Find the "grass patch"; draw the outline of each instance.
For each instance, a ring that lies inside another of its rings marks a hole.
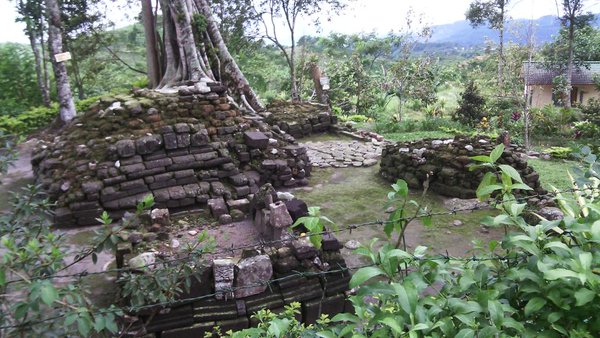
[[[383,135],[387,140],[394,141],[412,141],[424,139],[429,138],[436,138],[434,139],[443,138],[453,138],[455,135],[441,131],[414,131],[416,132],[394,133],[384,133]]]
[[[558,161],[553,161],[537,159],[530,159],[527,163],[539,173],[542,186],[547,190],[551,190],[551,185],[560,190],[570,189],[572,186],[566,171],[577,165],[577,162],[564,160]]]
[[[391,190],[390,183],[382,179],[378,174],[379,166],[374,166],[369,168],[323,169],[314,169],[310,180],[312,188],[297,188],[292,193],[297,197],[304,200],[309,206],[320,206],[322,214],[328,217],[340,227],[379,220],[386,220],[389,216],[385,211],[387,199],[387,193]],[[479,210],[469,213],[460,213],[452,215],[437,216],[433,218],[431,227],[425,227],[418,221],[413,222],[408,226],[407,240],[410,246],[424,245],[439,253],[447,250],[452,254],[463,254],[472,248],[472,241],[479,240],[486,242],[491,238],[500,238],[499,232],[493,229],[489,234],[482,234],[479,221],[486,215],[497,215],[497,210]],[[352,239],[356,239],[365,244],[374,238],[385,239],[386,235],[383,231],[383,226],[374,225],[356,229],[352,233],[344,232],[335,235],[343,242]],[[434,212],[449,211],[444,206],[444,197],[431,193],[424,196],[418,191],[411,191],[410,198],[418,201],[420,205],[426,206]],[[458,227],[452,225],[454,220],[459,220],[464,224]]]

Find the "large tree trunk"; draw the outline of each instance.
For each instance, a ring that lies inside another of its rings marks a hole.
[[[50,101],[49,89],[44,80],[44,75],[42,71],[42,59],[37,44],[37,35],[35,30],[32,26],[28,20],[26,30],[30,43],[30,45],[34,55],[36,76],[38,86],[42,97],[42,101],[45,106],[49,107],[51,102]]]
[[[156,42],[156,12],[152,13],[152,8],[150,0],[142,0],[142,15],[146,35],[148,64],[148,73],[151,87],[168,87],[188,81],[196,82],[206,78],[216,80],[213,74],[217,74],[218,80],[222,82],[244,103],[252,110],[265,110],[228,50],[213,17],[208,0],[159,0],[163,15],[163,42],[159,46]],[[192,21],[195,14],[200,14],[205,20],[206,26],[205,30],[199,31]],[[162,75],[158,74],[154,69],[161,67]],[[216,66],[221,69],[212,70],[210,66]],[[204,44],[195,45],[197,41],[204,41]],[[160,49],[162,59],[157,55]],[[159,67],[154,67],[158,63]]]
[[[46,14],[48,18],[49,46],[50,55],[54,71],[58,94],[60,119],[63,123],[67,123],[73,119],[76,113],[66,68],[65,62],[57,62],[55,55],[63,52],[62,37],[62,25],[60,17],[60,11],[57,0],[45,0],[46,8]]]
[[[145,33],[146,53],[148,83],[150,88],[156,88],[160,82],[161,73],[160,70],[159,56],[157,46],[155,20],[152,10],[151,0],[141,0],[142,7],[142,11],[141,15]]]
[[[214,19],[207,0],[195,0],[200,12],[205,18],[207,22],[207,31],[211,41],[216,48],[222,69],[224,70],[221,73],[223,78],[222,80],[235,94],[239,95],[242,101],[247,101],[251,108],[257,111],[263,111],[264,107],[250,86],[247,80],[239,68],[237,64],[229,52],[221,35],[217,24]]]

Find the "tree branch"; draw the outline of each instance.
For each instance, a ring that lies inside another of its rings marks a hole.
[[[135,68],[131,66],[117,55],[111,48],[106,45],[103,46],[108,50],[108,51],[115,59],[119,61],[128,68],[133,71],[142,74],[147,75],[146,72]]]

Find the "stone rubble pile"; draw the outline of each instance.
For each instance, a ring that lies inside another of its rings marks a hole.
[[[304,102],[302,103],[292,103],[284,101],[276,101],[269,105],[266,112],[260,114],[266,123],[272,126],[273,130],[277,132],[283,132],[290,135],[295,138],[302,138],[317,133],[322,133],[334,130],[338,122],[337,116],[333,115],[329,112],[329,107],[320,104]]]
[[[425,140],[392,144],[386,146],[383,150],[382,154],[380,174],[386,179],[392,181],[399,179],[405,180],[411,188],[422,189],[427,185],[429,190],[445,196],[467,199],[476,197],[476,190],[480,183],[485,172],[481,169],[470,171],[469,166],[475,163],[470,157],[482,155],[489,155],[497,143],[486,137],[471,138],[463,136],[457,136],[453,139],[437,140]],[[498,161],[499,164],[507,164],[515,168],[520,174],[525,184],[534,189],[527,194],[545,194],[546,192],[540,185],[538,173],[528,166],[524,150],[516,145],[511,144],[503,153]],[[549,202],[534,198],[529,200],[534,204],[544,204]]]
[[[226,88],[219,83],[201,83],[168,91],[139,90],[131,96],[104,97],[86,113],[78,117],[57,137],[40,143],[34,153],[32,164],[39,183],[57,203],[54,220],[58,226],[79,226],[97,224],[96,218],[106,209],[114,219],[122,217],[125,211],[134,209],[143,197],[149,194],[153,195],[157,207],[174,210],[210,206],[212,214],[223,223],[242,218],[251,197],[263,183],[270,182],[275,187],[289,187],[307,185],[311,167],[305,148],[284,140],[265,123],[245,118],[226,96]]]
[[[133,330],[159,337],[201,337],[214,331],[216,325],[222,330],[238,330],[258,325],[251,315],[264,308],[276,312],[282,311],[285,305],[294,302],[301,302],[301,310],[297,319],[308,324],[315,323],[322,313],[331,316],[341,312],[353,311],[347,299],[350,276],[340,252],[342,245],[332,234],[324,234],[321,248],[317,249],[307,237],[290,229],[290,225],[299,218],[308,214],[306,204],[299,199],[278,200],[272,186],[262,186],[251,203],[256,216],[266,211],[268,215],[257,227],[270,228],[263,233],[263,239],[279,240],[279,244],[244,250],[239,257],[223,257],[197,263],[193,267],[196,272],[189,291],[182,294],[177,305],[162,310],[156,315],[139,313],[139,322]],[[129,262],[128,266],[135,269],[146,264],[160,263],[156,255],[146,252],[131,258],[132,254],[117,251],[118,261]],[[323,271],[328,274],[317,275]]]

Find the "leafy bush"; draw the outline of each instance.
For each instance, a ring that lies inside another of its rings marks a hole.
[[[587,120],[583,121],[579,121],[574,123],[574,127],[576,131],[576,137],[595,138],[600,138],[600,125]]]
[[[589,104],[581,106],[581,111],[583,115],[583,117],[593,123],[597,126],[600,127],[600,99],[592,98],[591,98],[588,103]]]
[[[571,136],[570,124],[577,121],[581,118],[581,113],[579,110],[572,108],[556,107],[552,105],[548,105],[540,109],[532,109],[530,113],[531,119],[531,129],[532,133],[537,135],[552,136],[560,135],[567,136]]]
[[[75,102],[75,105],[77,113],[81,113],[89,110],[92,105],[93,105],[100,100],[99,99],[103,96],[95,96],[87,98]]]
[[[561,147],[555,146],[557,147],[552,147],[544,149],[543,152],[550,154],[553,158],[562,159],[566,159],[570,158],[573,152],[573,149],[569,147]]]
[[[459,102],[459,107],[453,115],[453,119],[469,126],[474,127],[480,122],[483,117],[487,116],[486,109],[486,100],[481,94],[477,86],[474,81],[470,81],[467,85],[464,92],[461,95]]]
[[[476,250],[484,255],[461,258],[427,254],[427,248],[419,246],[412,253],[399,248],[402,235],[412,219],[422,216],[425,224],[428,217],[427,211],[420,208],[418,213],[406,213],[405,206],[417,203],[408,199],[408,189],[405,182],[398,180],[388,198],[396,203],[385,228],[388,238],[400,239],[376,247],[376,240],[354,251],[372,263],[355,271],[349,286],[357,289],[356,295],[350,297],[356,313],[339,313],[317,332],[307,330],[296,332],[296,336],[344,337],[597,337],[600,333],[600,322],[596,320],[600,305],[600,274],[596,271],[600,265],[600,226],[599,193],[589,193],[592,185],[584,183],[587,190],[579,190],[573,198],[557,194],[557,199],[567,217],[559,221],[542,220],[538,225],[529,225],[522,216],[527,204],[514,198],[514,190],[530,190],[511,166],[495,164],[504,150],[501,144],[488,156],[473,158],[481,163],[478,167],[486,167],[492,170],[484,178],[477,191],[478,197],[484,198],[497,193],[502,195],[497,206],[501,214],[484,220],[486,225],[506,228],[506,236],[501,242],[491,241],[486,247],[480,246]],[[289,314],[273,317],[269,323],[245,333],[253,337],[288,337],[283,332],[274,330]],[[588,154],[585,160],[594,170],[598,169],[595,156]],[[593,187],[597,187],[599,181],[596,172]]]
[[[50,124],[57,115],[58,113],[58,104],[53,104],[50,108],[43,106],[37,107],[14,117],[4,116],[0,116],[0,130],[17,135],[25,136],[37,130]]]

